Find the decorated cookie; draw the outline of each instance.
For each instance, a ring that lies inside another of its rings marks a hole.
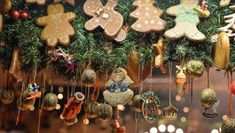
[[[197,41],[201,41],[205,39],[205,35],[198,30],[197,25],[200,23],[199,16],[193,9],[197,6],[198,2],[198,0],[181,0],[181,3],[178,5],[171,7],[167,9],[167,14],[171,15],[172,16],[176,16],[176,17],[175,21],[176,23],[175,27],[165,32],[165,36],[170,39],[178,39],[184,36],[185,36],[190,40]]]
[[[114,9],[118,2],[118,0],[108,0],[108,1],[105,6],[103,6],[100,0],[86,0],[85,4],[84,5],[84,11],[87,15],[93,17],[85,23],[85,28],[90,31],[94,30],[99,27],[103,28],[106,35],[111,38],[119,42],[124,40],[125,39],[127,35],[125,31],[122,28],[124,20],[122,15],[116,11]]]
[[[69,3],[71,5],[75,6],[76,2],[75,4],[75,0],[54,0],[54,3],[57,3],[62,1],[65,2]]]
[[[220,7],[224,7],[229,5],[230,4],[230,0],[220,0]]]
[[[218,37],[218,39],[215,45],[214,54],[214,62],[217,68],[218,67],[220,69],[227,69],[229,64],[230,58],[230,41],[228,36],[225,32],[221,32]]]
[[[31,3],[29,4],[33,3],[37,3],[39,5],[44,5],[46,2],[46,0],[26,0],[26,3]]]
[[[105,101],[106,101],[111,105],[115,107],[119,105],[124,105],[128,103],[130,101],[134,94],[133,91],[128,88],[130,84],[134,83],[133,82],[127,74],[127,73],[124,69],[120,68],[116,68],[111,75],[111,76],[109,80],[106,84],[106,85],[109,89],[104,91],[103,93]]]
[[[64,13],[64,7],[60,4],[52,4],[50,5],[49,5],[47,10],[48,14],[48,16],[41,17],[37,19],[37,25],[41,26],[45,26],[44,30],[43,31],[41,34],[41,39],[44,41],[46,41],[47,45],[51,47],[55,47],[59,42],[61,45],[68,46],[70,42],[70,36],[71,38],[74,34],[75,36],[75,31],[72,26],[69,22],[73,20],[76,16],[75,13],[72,12]]]
[[[159,32],[165,29],[166,22],[162,19],[160,17],[162,16],[163,12],[160,8],[157,8],[153,5],[155,1],[153,0],[135,0],[133,4],[133,5],[138,8],[130,14],[130,18],[131,17],[138,20],[130,27],[134,30],[140,32]]]

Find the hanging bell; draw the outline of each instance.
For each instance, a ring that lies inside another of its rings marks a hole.
[[[1,102],[5,104],[9,104],[13,102],[14,98],[14,91],[11,89],[3,89],[0,94],[0,98]]]
[[[43,100],[43,109],[48,110],[46,111],[50,111],[55,110],[58,103],[58,99],[57,95],[56,95],[53,93],[50,93],[46,94],[46,95]]]

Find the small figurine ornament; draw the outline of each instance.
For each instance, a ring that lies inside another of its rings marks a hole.
[[[146,91],[148,92],[144,92],[141,97],[142,97],[142,98],[144,102],[142,105],[142,113],[144,117],[144,118],[147,122],[152,123],[156,122],[157,118],[158,114],[159,116],[159,111],[160,101],[156,95],[155,96],[154,91]]]
[[[39,90],[39,86],[35,83],[33,84],[28,84],[27,88],[26,86],[26,91],[28,94],[27,98],[28,100],[33,99],[40,98],[41,96],[41,92]]]
[[[180,66],[176,66],[177,69],[176,74],[176,83],[178,96],[179,94],[181,97],[184,96],[185,92],[185,87],[187,80],[185,72],[186,72],[186,67],[181,65]]]
[[[218,116],[218,114],[216,110],[217,105],[218,107],[219,101],[217,98],[216,94],[214,90],[209,88],[204,89],[201,93],[201,99],[200,97],[201,103],[202,105],[205,109],[202,115],[208,118],[213,118]],[[211,113],[208,112],[209,109],[212,109],[213,112]]]
[[[98,108],[97,112],[96,113],[99,119],[105,121],[111,120],[113,115],[113,110],[111,105],[107,104],[105,104],[101,103]]]
[[[56,95],[53,93],[47,93],[43,100],[43,109],[44,109],[48,111],[52,111],[52,110],[56,109],[56,107],[58,103],[58,99],[57,95]]]
[[[37,19],[36,23],[40,26],[45,26],[45,27],[41,34],[41,40],[46,41],[46,44],[50,47],[54,47],[59,43],[64,46],[68,46],[70,42],[70,37],[74,36],[75,35],[75,31],[72,26],[69,22],[70,22],[75,19],[76,15],[76,14],[72,12],[64,13],[64,9],[63,5],[59,4],[53,4],[49,5],[47,10],[48,14],[48,16],[41,17]]]
[[[94,30],[99,27],[103,28],[106,35],[112,39],[113,39],[118,42],[120,42],[124,40],[128,34],[122,29],[124,20],[122,15],[116,11],[115,12],[115,8],[119,0],[108,0],[105,6],[104,7],[100,0],[86,0],[86,1],[83,8],[85,13],[92,18],[85,23],[85,28],[90,31]]]
[[[229,118],[225,120],[224,120],[221,127],[221,133],[234,133],[235,131],[235,119]]]
[[[99,108],[100,104],[98,102],[92,101],[88,101],[86,104],[86,106],[85,111],[88,118],[96,118],[97,116],[97,114],[96,114]]]
[[[29,99],[28,100],[29,92],[28,91],[24,91],[21,95],[19,99],[17,101],[17,105],[19,109],[19,110],[24,111],[29,110],[33,108],[34,108],[35,100],[35,98]]]
[[[208,6],[206,2],[206,0],[202,0],[202,5],[200,6],[195,7],[194,10],[196,12],[201,16],[199,17],[209,17],[210,16],[210,12],[207,8]]]
[[[198,0],[180,0],[180,4],[172,7],[168,8],[166,12],[170,15],[172,16],[176,16],[175,23],[176,21],[176,23],[175,27],[167,31],[166,31],[164,35],[168,38],[173,40],[178,39],[184,36],[190,40],[195,41],[201,41],[205,39],[206,38],[205,35],[198,30],[197,26],[200,22],[199,17],[200,15],[196,13],[193,9],[198,6]]]
[[[187,62],[186,67],[186,71],[189,76],[197,78],[202,76],[204,72],[205,67],[203,63],[204,62],[202,62],[198,60],[191,60]]]
[[[61,115],[60,114],[60,118],[64,120],[64,122],[67,122],[73,120],[74,118],[77,119],[76,116],[76,115],[80,113],[82,105],[83,105],[83,101],[85,97],[82,93],[78,92],[76,92],[74,96],[71,97],[65,106]],[[76,119],[74,124],[78,121]]]
[[[134,111],[141,113],[140,112],[142,111],[142,106],[144,101],[143,100],[141,97],[141,95],[135,95],[132,101],[132,105],[134,109]]]
[[[134,94],[133,91],[128,88],[130,84],[134,83],[133,82],[127,74],[127,72],[122,68],[116,68],[111,75],[110,79],[109,80],[106,84],[106,85],[109,89],[104,91],[103,94],[105,101],[106,101],[111,105],[115,107],[119,105],[124,105],[128,103],[132,98]]]

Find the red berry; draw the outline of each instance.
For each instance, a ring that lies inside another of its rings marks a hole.
[[[26,11],[22,11],[20,15],[21,19],[26,20],[29,18],[29,13]]]
[[[11,15],[14,20],[18,20],[20,16],[20,12],[17,10],[13,10],[11,13]]]

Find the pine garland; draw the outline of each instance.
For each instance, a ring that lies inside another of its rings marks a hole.
[[[85,1],[78,1],[78,7],[73,7],[69,5],[65,5],[65,12],[71,11],[75,12],[77,15],[76,19],[72,22],[74,28],[76,32],[75,36],[68,47],[59,46],[67,53],[75,55],[74,61],[75,65],[80,65],[89,60],[92,60],[92,67],[96,70],[101,70],[112,69],[116,67],[123,67],[126,65],[129,55],[132,50],[137,50],[140,56],[140,61],[148,64],[150,60],[154,58],[154,53],[152,46],[164,32],[158,34],[156,33],[138,33],[131,30],[128,31],[128,37],[121,43],[107,40],[104,35],[102,30],[98,29],[92,32],[85,30],[84,25],[89,18],[84,13],[82,7]],[[29,5],[28,10],[30,13],[30,19],[25,21],[24,20],[12,21],[8,19],[9,14],[4,16],[4,28],[2,33],[0,33],[0,39],[7,43],[5,46],[0,46],[0,64],[2,64],[4,69],[9,69],[11,61],[11,56],[15,47],[19,48],[23,56],[23,71],[33,71],[36,65],[38,69],[43,69],[51,57],[47,52],[48,48],[40,41],[40,34],[43,29],[35,24],[35,20],[39,17],[47,15],[46,11],[48,5],[53,1],[48,1],[45,5],[41,6],[35,5]],[[207,39],[202,42],[194,42],[184,38],[179,39],[175,41],[171,41],[164,37],[164,41],[167,46],[167,53],[163,60],[166,62],[172,61],[178,64],[183,60],[197,59],[203,61],[206,66],[213,66],[212,57],[212,53],[213,45],[210,40],[211,37],[219,32],[218,28],[226,25],[223,18],[226,14],[227,15],[233,12],[228,7],[224,8],[219,8],[219,0],[208,0],[208,4],[211,15],[209,18],[202,19],[198,27],[206,35]],[[127,29],[135,20],[129,18],[129,14],[136,9],[132,6],[133,0],[119,0],[116,10],[123,15]],[[166,31],[167,30],[175,26],[174,18],[165,13],[166,9],[177,4],[179,4],[180,0],[156,0],[155,5],[164,10],[163,19],[167,21]],[[64,61],[59,60],[50,64],[61,74],[66,74],[66,65]],[[235,41],[231,39],[231,60],[230,64],[231,68],[235,66]],[[24,0],[13,0],[13,8],[21,10],[26,9]],[[108,44],[112,46],[112,52],[108,54],[103,47]],[[108,0],[101,0],[105,3]]]

